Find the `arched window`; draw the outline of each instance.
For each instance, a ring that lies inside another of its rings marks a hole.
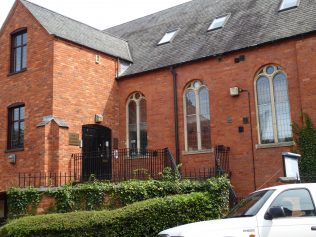
[[[145,96],[141,92],[137,92],[131,95],[130,94],[127,104],[127,144],[128,148],[136,149],[140,149],[142,150],[147,149],[147,109]]]
[[[191,151],[206,150],[211,148],[210,129],[210,118],[209,101],[208,88],[199,81],[195,80],[189,84],[186,88],[184,95],[184,103],[185,125],[185,151]]]
[[[259,71],[256,79],[255,84],[257,107],[257,115],[259,126],[259,134],[260,144],[266,144],[288,142],[293,140],[291,124],[290,108],[288,94],[287,77],[281,66],[268,65]]]

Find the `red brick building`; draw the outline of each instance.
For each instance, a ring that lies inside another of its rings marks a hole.
[[[0,191],[19,184],[19,174],[44,173],[70,173],[74,170],[73,153],[106,150],[107,154],[114,154],[110,165],[105,161],[98,164],[113,174],[119,170],[114,165],[121,149],[128,148],[142,153],[168,147],[184,173],[199,172],[214,168],[215,164],[214,148],[218,145],[230,146],[229,167],[232,183],[240,196],[261,187],[275,183],[277,178],[283,175],[281,152],[290,151],[294,144],[291,126],[292,121],[300,123],[302,110],[316,120],[316,48],[315,25],[316,2],[303,0],[299,1],[277,0],[262,1],[248,0],[241,1],[233,0],[196,0],[102,31],[100,31],[24,0],[17,0],[0,32],[0,115]],[[127,160],[138,160],[129,153]]]

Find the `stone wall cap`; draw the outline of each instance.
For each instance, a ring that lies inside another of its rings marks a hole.
[[[69,128],[68,124],[67,123],[64,119],[58,117],[52,116],[54,115],[50,115],[48,116],[44,116],[42,120],[38,125],[37,123],[37,127],[40,127],[45,126],[51,122],[52,121],[54,121],[59,127],[68,128]]]

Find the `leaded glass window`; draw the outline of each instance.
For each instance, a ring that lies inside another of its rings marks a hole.
[[[208,91],[207,87],[197,80],[190,83],[187,87],[185,91],[184,99],[185,107],[184,106],[185,114],[185,147],[186,151],[194,151],[210,149],[211,148],[210,127],[210,121],[209,98]]]
[[[129,146],[131,148],[137,148],[137,115],[136,110],[137,106],[135,100],[134,102],[133,100],[129,102],[128,109],[128,118],[129,118],[128,122]]]
[[[209,106],[209,102],[208,89],[207,91],[206,87],[202,87],[199,91],[199,100],[200,104],[199,109],[201,132],[201,143],[202,149],[209,149],[210,147],[210,117]]]
[[[290,110],[288,92],[287,78],[282,68],[273,65],[269,65],[261,69],[257,77],[256,84],[257,107],[259,127],[259,136],[261,144],[267,144],[285,142],[292,141],[293,139],[291,124]]]
[[[146,100],[143,94],[138,91],[130,96],[127,105],[127,120],[128,126],[127,140],[128,148],[134,149],[147,150],[147,109]]]

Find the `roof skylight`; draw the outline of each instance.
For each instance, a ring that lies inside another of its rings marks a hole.
[[[298,7],[299,3],[299,0],[282,0],[282,3],[281,3],[279,11],[290,9],[297,7]]]
[[[165,34],[159,42],[158,45],[159,45],[171,42],[175,36],[178,31],[179,30],[172,30],[174,31],[170,31],[166,33]]]
[[[210,25],[208,29],[208,31],[219,29],[223,27],[227,21],[229,17],[229,14],[226,15],[218,17],[216,17]]]

